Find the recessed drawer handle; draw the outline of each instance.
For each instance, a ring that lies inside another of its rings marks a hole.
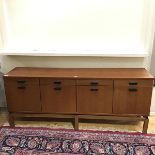
[[[129,88],[128,90],[134,92],[138,90],[135,88]]]
[[[21,89],[25,89],[27,87],[23,86],[19,86],[16,88]]]
[[[135,82],[129,82],[129,85],[137,85],[139,83]]]
[[[26,83],[26,81],[24,80],[18,80],[17,83]]]
[[[61,90],[63,88],[59,87],[55,87],[54,90]]]
[[[55,81],[52,83],[57,84],[61,84],[61,81]]]
[[[96,88],[92,88],[89,90],[94,91],[98,91],[98,89]]]
[[[98,82],[94,82],[96,81],[89,83],[92,85],[98,85]]]

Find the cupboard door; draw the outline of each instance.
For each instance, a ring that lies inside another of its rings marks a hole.
[[[42,79],[44,80],[41,80],[41,97],[42,107],[42,111],[46,113],[75,113],[76,111],[76,92],[75,81],[73,80],[54,80],[52,78],[50,83],[49,78],[47,83],[46,79]]]
[[[4,80],[5,84],[5,88],[7,103],[9,112],[41,112],[40,94],[39,81],[39,79],[34,79],[16,78],[9,78],[11,79],[6,79]]]
[[[143,81],[135,82],[131,82],[123,80],[122,81],[116,80],[114,86],[114,113],[117,114],[125,114],[144,115],[149,115],[150,109],[151,100],[152,92],[152,87],[151,85],[153,84],[152,81],[145,81],[142,83]]]
[[[106,86],[77,86],[77,109],[78,113],[85,114],[91,114],[106,113],[111,114],[112,112],[112,103],[113,91],[113,87],[112,85],[108,85]]]

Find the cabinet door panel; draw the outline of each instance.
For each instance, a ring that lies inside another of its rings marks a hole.
[[[21,79],[15,80],[17,79],[10,79],[12,80],[7,79],[6,81],[5,79],[5,87],[7,102],[9,112],[41,112],[40,94],[39,81],[40,80],[36,79],[24,80],[24,83],[22,78],[22,81]]]
[[[112,113],[112,102],[113,90],[113,86],[98,86],[94,87],[90,86],[77,86],[77,109],[79,113],[87,114],[108,113]]]
[[[51,84],[52,85],[47,84],[49,85],[41,85],[41,97],[42,107],[42,111],[48,113],[75,113],[76,111],[76,90],[75,86],[65,85],[59,86],[55,86]]]
[[[152,87],[145,87],[147,86],[142,87],[138,87],[120,86],[116,86],[114,90],[114,113],[117,114],[126,114],[149,115],[150,106],[151,102],[152,91]]]

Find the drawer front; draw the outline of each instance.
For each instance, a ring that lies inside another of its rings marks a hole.
[[[39,79],[35,78],[6,78],[4,80],[6,85],[7,84],[13,84],[18,86],[19,85],[39,85]]]
[[[142,86],[147,87],[152,87],[153,85],[153,80],[142,80],[133,79],[129,80],[114,80],[114,87],[126,86],[131,87],[144,87]]]
[[[45,85],[47,84],[48,85],[75,85],[76,83],[76,81],[75,80],[65,79],[50,78],[49,78],[43,78],[45,79],[40,79],[40,84],[42,85],[46,84]]]
[[[90,79],[88,80],[77,80],[77,85],[113,85],[113,80],[106,80],[94,79]]]

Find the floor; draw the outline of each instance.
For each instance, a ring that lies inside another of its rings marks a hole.
[[[113,131],[117,131],[136,132],[141,132],[142,130],[143,122],[139,122],[127,121],[129,122],[123,121],[110,121],[92,120],[94,121],[88,120],[82,120],[82,121],[79,126],[80,129],[85,130],[89,129],[92,130],[96,130]],[[59,119],[33,118],[19,118],[17,119],[16,119],[15,123],[17,127],[43,127],[58,128],[62,128],[73,129],[72,119]],[[149,122],[148,133],[155,133],[155,116],[150,116],[149,119],[150,120]],[[9,125],[7,119],[7,113],[5,112],[1,112],[0,117],[0,125],[3,126],[7,126]]]

